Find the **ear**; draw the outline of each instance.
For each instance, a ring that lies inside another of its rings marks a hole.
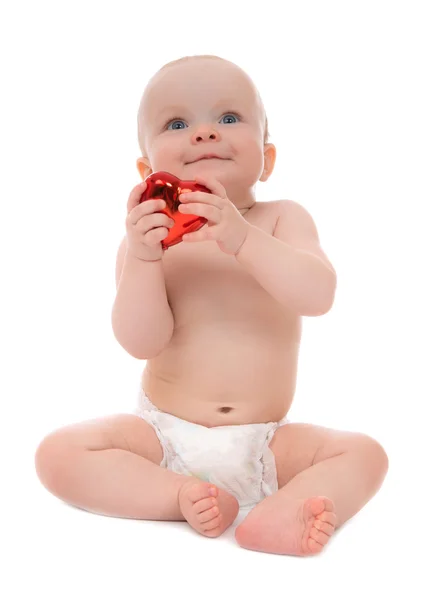
[[[142,179],[145,180],[152,172],[152,170],[146,157],[141,157],[143,158],[138,158],[136,162],[137,168],[140,174]]]
[[[270,176],[274,168],[276,159],[276,147],[271,143],[267,143],[264,147],[264,166],[263,171],[259,180],[260,181],[265,182]]]

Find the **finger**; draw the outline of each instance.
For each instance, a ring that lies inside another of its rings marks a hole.
[[[139,204],[141,197],[145,190],[147,186],[146,182],[144,181],[134,187],[129,196],[127,204],[127,212],[129,213],[133,208]]]
[[[204,203],[217,206],[219,208],[223,208],[223,202],[221,198],[212,194],[209,194],[205,192],[197,191],[195,192],[190,192],[183,194],[179,195],[179,200],[184,204],[191,202],[204,202]]]
[[[135,226],[138,231],[143,234],[155,228],[162,227],[166,227],[170,229],[174,226],[174,222],[171,218],[166,215],[162,213],[155,213],[151,215],[146,215],[137,222]]]
[[[198,183],[199,183],[210,189],[212,193],[222,198],[226,198],[227,196],[226,191],[223,185],[219,181],[212,177],[208,177],[200,175],[196,175],[193,179]]]
[[[151,229],[144,234],[144,239],[146,244],[149,245],[155,244],[164,240],[169,234],[169,230],[165,227],[161,227],[159,228]]]
[[[213,223],[220,223],[221,219],[221,214],[219,209],[214,206],[210,206],[206,204],[195,203],[191,202],[193,203],[179,205],[178,211],[184,214],[188,214],[193,215],[204,217]]]
[[[127,216],[127,221],[133,225],[134,225],[143,217],[154,213],[159,212],[165,209],[166,205],[165,201],[160,199],[156,199],[154,200],[149,200],[141,203],[134,207]]]

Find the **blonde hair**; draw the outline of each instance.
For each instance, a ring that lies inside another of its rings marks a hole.
[[[169,62],[161,67],[149,81],[145,89],[139,105],[137,120],[137,125],[138,143],[144,157],[147,154],[145,150],[143,135],[143,122],[145,99],[147,89],[149,88],[152,81],[156,76],[158,74],[167,68],[174,66],[182,62],[189,61],[189,60],[206,59],[220,60],[234,64],[234,63],[216,55],[194,55],[192,56],[186,56]],[[262,100],[257,88],[255,88],[264,113],[265,120],[264,135],[263,143],[266,144],[269,138],[268,121],[266,111]]]

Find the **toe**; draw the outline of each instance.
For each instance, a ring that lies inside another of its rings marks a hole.
[[[314,497],[307,500],[304,505],[304,516],[306,521],[313,516],[317,520],[328,523],[329,525],[336,526],[337,520],[334,510],[334,504],[329,498],[322,496],[320,497]]]
[[[204,530],[203,533],[206,536],[212,538],[219,537],[223,531],[222,531],[220,526],[219,525],[209,530]]]
[[[209,498],[205,498],[199,501],[194,504],[194,510],[195,514],[199,514],[210,509],[214,506],[217,506],[217,499],[211,497]]]
[[[308,542],[308,547],[311,552],[314,553],[321,552],[319,551],[323,550],[323,545],[322,545],[313,539],[309,537]]]
[[[206,523],[219,515],[219,508],[216,506],[198,515],[198,519],[200,523]]]
[[[312,539],[322,545],[322,546],[326,544],[329,540],[329,536],[326,534],[312,527],[309,535]]]
[[[309,512],[308,517],[312,516],[316,517],[325,511],[325,506],[324,499],[320,497],[309,498],[305,503],[304,506],[308,514]]]
[[[335,510],[334,503],[329,498],[325,497],[321,497],[321,498],[324,502],[324,514],[327,515],[334,515],[335,518]]]
[[[317,519],[314,523],[313,527],[319,531],[323,531],[321,532],[328,534],[326,535],[330,535],[334,532],[335,528],[334,526],[322,521],[318,520]]]
[[[197,502],[203,499],[211,497],[210,494],[210,488],[214,486],[204,482],[196,483],[189,487],[188,492],[188,498],[193,502]]]
[[[221,519],[220,515],[213,519],[213,518],[208,522],[204,524],[204,528],[203,526],[204,531],[212,531],[220,526]]]
[[[310,507],[314,515],[317,517],[319,514],[328,512],[329,513],[334,513],[334,506],[332,501],[328,498],[324,496],[319,496],[310,499]]]
[[[316,516],[316,518],[324,523],[327,523],[335,527],[337,520],[336,514],[333,512],[324,511],[322,514]]]
[[[208,494],[213,497],[217,497],[219,492],[216,486],[212,484],[208,485]]]

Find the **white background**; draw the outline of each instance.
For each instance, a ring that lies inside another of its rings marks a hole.
[[[425,1],[221,2],[89,2],[2,2],[0,13],[1,86],[0,111],[1,376],[2,428],[1,442],[3,575],[0,579],[0,595],[6,599],[30,597],[95,599],[168,597],[193,594],[197,598],[339,597],[345,599],[416,595],[433,598],[439,594],[439,493],[438,407],[440,400],[440,247],[441,155],[440,28],[439,3]],[[323,247],[338,272],[338,288],[333,310],[320,318],[305,318],[296,395],[289,418],[366,433],[383,443],[391,464],[385,483],[373,501],[337,532],[322,555],[309,559],[249,552],[236,545],[231,529],[216,541],[194,534],[186,524],[113,519],[78,510],[53,497],[38,481],[34,468],[34,453],[42,437],[58,427],[100,415],[132,411],[143,363],[129,356],[116,342],[111,327],[116,252],[123,235],[128,193],[139,182],[136,113],[146,82],[165,62],[192,54],[215,54],[233,61],[249,73],[260,90],[269,118],[270,139],[278,148],[277,164],[270,181],[257,187],[258,200],[290,198],[301,203],[314,217]]]

